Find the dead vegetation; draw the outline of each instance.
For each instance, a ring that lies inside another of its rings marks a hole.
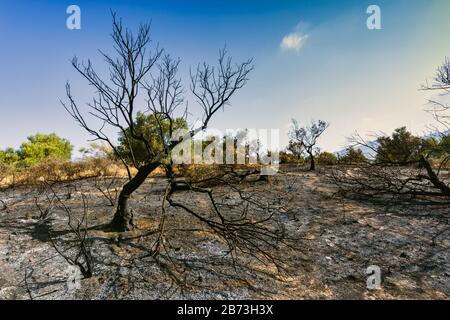
[[[86,158],[78,161],[66,161],[50,159],[33,166],[25,168],[17,168],[11,165],[4,165],[0,163],[0,188],[12,188],[16,187],[38,185],[44,182],[52,183],[57,182],[72,181],[96,177],[110,177],[124,174],[124,170],[117,162],[104,158]]]
[[[366,164],[358,166],[341,166],[335,167],[330,172],[329,176],[332,183],[336,184],[341,194],[346,195],[377,199],[386,203],[395,200],[407,200],[428,201],[445,203],[449,203],[450,197],[448,186],[450,182],[450,175],[448,170],[442,170],[440,167],[435,173],[434,169],[428,168],[410,166],[384,165],[383,166]]]
[[[75,56],[71,65],[97,91],[85,114],[72,95],[70,85],[66,85],[67,100],[63,105],[73,119],[95,139],[107,143],[114,157],[99,158],[95,157],[73,162],[48,159],[36,165],[20,168],[2,165],[0,170],[0,299],[53,299],[250,298],[369,298],[420,298],[449,299],[449,212],[450,182],[447,149],[439,150],[440,163],[415,141],[423,141],[400,128],[394,134],[409,137],[413,147],[401,160],[384,157],[361,161],[356,166],[338,165],[315,172],[315,144],[329,124],[321,121],[302,128],[294,121],[290,147],[299,160],[304,152],[310,157],[310,173],[288,166],[275,176],[263,176],[257,166],[199,165],[173,165],[172,151],[183,142],[173,138],[178,125],[187,127],[187,106],[184,89],[177,75],[179,62],[158,48],[151,52],[146,50],[150,42],[150,25],[141,25],[135,38],[113,13],[113,40],[117,57],[101,53],[109,67],[110,81],[101,79],[90,61],[80,63]],[[253,67],[251,58],[235,65],[225,49],[220,51],[217,67],[201,63],[190,76],[190,90],[204,113],[200,124],[183,133],[182,138],[191,138],[207,128],[211,120],[247,82]],[[376,291],[369,291],[366,286],[365,269],[371,265],[379,266],[383,273],[382,288]],[[139,96],[138,92],[145,92],[148,117],[135,109]],[[103,131],[107,127],[117,130],[121,136],[118,144]],[[81,278],[69,279],[67,267],[74,267],[81,273]],[[103,124],[98,128],[93,128],[84,116],[98,118]],[[363,141],[355,141],[380,155],[381,149]],[[404,142],[392,147],[394,156],[398,156],[398,149],[408,149]],[[392,138],[383,137],[375,141],[380,145],[392,144]],[[69,287],[69,281],[79,282],[80,288]],[[445,125],[445,118],[440,114],[436,119]],[[154,66],[157,70],[153,77],[150,72]],[[138,127],[147,121],[149,127]]]
[[[110,231],[105,228],[114,209],[111,205],[116,189],[124,183],[121,177],[101,177],[29,187],[3,189],[1,197],[5,209],[0,212],[0,284],[0,298],[47,299],[65,298],[88,299],[217,298],[221,299],[238,298],[429,298],[446,299],[449,295],[449,251],[448,204],[411,202],[390,202],[389,205],[346,198],[336,194],[337,189],[330,184],[327,175],[328,169],[321,169],[324,173],[307,173],[282,167],[282,172],[266,181],[241,181],[238,185],[224,182],[209,185],[189,184],[175,179],[171,185],[164,176],[151,176],[131,199],[137,226],[136,230],[120,233]],[[366,289],[365,269],[372,264],[379,265],[383,273],[382,290],[370,291]],[[77,265],[82,274],[80,290],[67,291],[68,265]]]

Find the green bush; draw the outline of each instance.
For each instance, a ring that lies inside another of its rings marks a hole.
[[[345,155],[341,157],[338,161],[338,163],[347,165],[358,164],[367,163],[368,161],[361,149],[355,149],[351,147],[348,147],[346,151]]]
[[[6,165],[13,165],[17,163],[20,159],[19,155],[17,153],[13,148],[10,147],[5,150],[0,150],[0,163]]]
[[[335,154],[327,152],[323,152],[318,155],[317,160],[319,165],[336,165],[338,160]]]
[[[376,162],[387,162],[404,163],[413,162],[419,160],[420,156],[433,149],[436,147],[436,141],[433,139],[426,139],[412,135],[411,133],[406,130],[406,127],[402,127],[395,130],[391,137],[387,136],[379,137],[376,141],[378,145],[376,157]]]
[[[440,157],[450,154],[450,134],[447,134],[440,139],[438,144],[437,145],[433,150],[433,156]]]
[[[38,134],[28,137],[27,141],[23,143],[17,151],[10,147],[4,150],[0,150],[0,163],[7,165],[11,165],[20,168],[28,168],[49,159],[62,160],[70,160],[73,147],[68,140],[60,138],[55,134]]]
[[[27,167],[35,165],[47,159],[66,160],[70,160],[73,147],[69,141],[61,138],[54,134],[38,134],[28,137],[28,141],[23,143],[18,151],[19,159],[19,165],[23,167]]]
[[[133,157],[137,165],[142,165],[148,162],[151,157],[163,151],[164,149],[163,142],[159,131],[160,125],[162,129],[165,140],[169,140],[170,122],[162,117],[154,114],[145,114],[138,111],[134,125],[134,133],[138,136],[143,136],[146,140],[150,141],[149,147],[152,154],[149,153],[144,142],[138,139],[131,137],[131,132],[130,128],[127,128],[123,131],[119,133],[119,142],[118,151],[129,163],[133,163]],[[187,122],[182,118],[177,118],[172,125],[174,131],[178,129],[187,129]]]
[[[302,157],[301,156],[299,157],[290,152],[280,151],[279,155],[280,163],[283,164],[297,164],[302,165],[306,163],[306,160]]]

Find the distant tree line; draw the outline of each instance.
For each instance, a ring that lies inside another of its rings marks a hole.
[[[327,126],[322,120],[311,126],[299,128],[297,123],[289,134],[290,139],[289,144],[286,150],[280,152],[280,163],[306,165],[310,164],[310,170],[314,170],[316,161],[319,165],[325,166],[341,164],[348,165],[355,165],[369,163],[406,165],[418,162],[423,154],[429,154],[431,158],[438,158],[449,152],[450,148],[450,134],[448,133],[434,137],[421,137],[414,135],[404,127],[395,129],[391,136],[383,135],[376,137],[371,141],[360,143],[363,139],[358,135],[354,136],[350,139],[351,143],[342,153],[333,153],[322,151],[315,146],[320,135],[324,132]],[[313,138],[305,142],[304,137],[308,135]],[[360,146],[364,146],[364,151]]]
[[[346,148],[343,153],[333,153],[325,151],[321,151],[313,145],[309,152],[303,150],[300,143],[291,139],[285,151],[280,151],[280,162],[284,163],[304,165],[311,165],[311,159],[320,166],[328,166],[342,164],[347,165],[369,163],[389,163],[406,164],[418,161],[422,154],[431,153],[432,157],[439,158],[450,151],[450,134],[436,137],[423,137],[415,136],[404,127],[394,130],[391,136],[380,136],[367,145],[366,155],[362,149],[352,145]],[[26,168],[50,159],[67,161],[71,159],[73,147],[69,140],[60,137],[55,134],[43,134],[39,133],[28,137],[26,142],[22,143],[18,149],[10,147],[0,151],[0,163],[7,165],[13,165],[19,168]],[[119,135],[118,146],[126,156],[128,162],[143,162],[145,154],[141,149],[145,147],[141,141],[133,140],[127,141],[124,135]],[[163,149],[163,144],[158,139],[159,135],[150,132],[154,126],[154,116],[139,114],[135,125],[136,129],[148,138],[156,149]],[[85,156],[118,160],[108,146],[100,144],[91,144],[89,148],[83,148],[79,151]],[[181,119],[176,121],[176,126],[180,128],[186,127],[185,120]],[[210,142],[205,140],[201,148],[204,149]],[[351,138],[356,141],[356,137]]]

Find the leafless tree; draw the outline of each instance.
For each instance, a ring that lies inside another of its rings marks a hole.
[[[450,97],[450,59],[446,58],[441,66],[437,67],[436,74],[432,85],[426,84],[422,86],[422,90],[434,91],[438,91],[441,98]],[[442,125],[445,130],[450,130],[450,106],[444,101],[439,101],[439,99],[430,99],[429,102],[431,104],[431,108],[426,111],[431,113],[439,124]]]
[[[179,60],[174,59],[157,47],[150,52],[150,25],[141,25],[136,36],[129,30],[123,27],[121,20],[113,13],[113,30],[112,35],[116,57],[100,52],[109,67],[109,79],[104,79],[94,68],[91,62],[79,63],[76,57],[71,61],[73,66],[97,92],[97,96],[88,105],[89,115],[101,121],[100,127],[96,128],[88,122],[72,95],[70,85],[66,85],[68,102],[62,104],[69,113],[94,139],[106,142],[127,168],[129,180],[123,187],[119,195],[117,209],[110,226],[115,230],[122,231],[133,229],[133,214],[128,201],[131,195],[160,164],[180,142],[171,140],[174,128],[173,123],[178,116],[187,117],[187,102],[184,95],[185,91],[178,74]],[[207,128],[210,121],[217,112],[229,104],[232,96],[247,83],[249,73],[253,68],[251,59],[239,64],[234,64],[225,49],[220,51],[217,68],[204,63],[191,72],[190,90],[203,110],[202,124],[197,127],[192,127],[185,137],[190,137]],[[133,139],[145,144],[146,160],[143,164],[134,161],[133,150],[131,150],[132,164],[138,171],[133,175],[124,154],[117,147],[113,140],[105,131],[106,126],[115,129],[122,133],[130,146]],[[152,114],[157,118],[158,126],[155,131],[159,140],[163,142],[163,150],[155,150],[150,140],[135,129],[135,118],[138,110],[143,110]],[[142,96],[147,100],[147,107],[139,108]],[[163,123],[170,123],[168,131],[163,129]]]
[[[319,138],[323,133],[329,126],[329,123],[321,120],[317,121],[311,121],[311,124],[308,126],[301,127],[296,119],[292,119],[292,127],[289,133],[291,151],[296,153],[293,155],[299,156],[305,151],[309,157],[310,161],[310,171],[315,171],[315,161],[314,157],[315,147]]]

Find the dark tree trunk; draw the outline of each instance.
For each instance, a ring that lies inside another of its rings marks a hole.
[[[151,172],[155,170],[160,164],[158,163],[152,163],[139,168],[137,174],[129,181],[124,185],[119,195],[117,209],[113,219],[110,224],[111,228],[116,231],[122,232],[132,230],[134,227],[133,218],[133,214],[132,210],[129,206],[128,201],[133,192],[137,190],[142,184]]]
[[[315,171],[315,160],[313,154],[314,153],[308,153],[310,158],[310,169],[308,170],[312,171]]]
[[[427,159],[423,156],[421,156],[420,161],[421,165],[426,169],[428,176],[429,181],[433,184],[433,186],[441,191],[443,195],[450,197],[450,187],[447,186],[444,182],[440,180],[436,173],[433,170],[430,164]]]

